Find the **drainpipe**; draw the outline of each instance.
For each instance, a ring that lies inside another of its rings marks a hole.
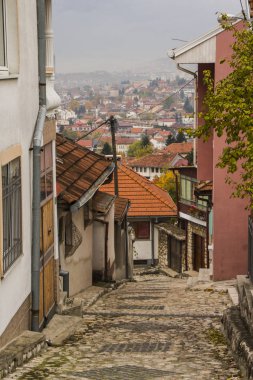
[[[197,95],[198,92],[197,81],[198,76],[197,76],[196,72],[193,72],[179,65],[181,64],[177,63],[177,68],[182,71],[188,74],[193,76],[195,80],[194,79],[195,86],[195,90],[194,109],[194,126],[196,129],[197,123],[197,114],[198,110],[197,103],[198,96]],[[193,146],[194,146],[193,153],[193,165],[196,166],[196,139],[194,139]]]
[[[43,136],[43,132],[46,115],[46,86],[45,63],[45,54],[46,50],[45,41],[45,4],[44,0],[37,0],[37,15],[38,49],[38,60],[39,82],[39,110],[34,132],[33,141],[33,192],[32,215],[32,281],[31,285],[32,289],[32,320],[31,326],[33,331],[39,331],[40,284],[40,226],[41,222],[40,211],[40,167],[41,145]]]

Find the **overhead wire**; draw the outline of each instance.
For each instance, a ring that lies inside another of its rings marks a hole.
[[[174,92],[150,109],[148,110],[146,110],[138,114],[138,116],[143,115],[143,114],[152,112],[152,109],[156,108],[157,106],[162,105],[169,99],[178,94],[186,87],[195,80],[193,78],[176,91]],[[77,142],[81,140],[98,129],[102,126],[108,124],[110,121],[110,117],[103,122],[91,130],[86,133],[82,135],[78,138],[73,140],[75,142]]]

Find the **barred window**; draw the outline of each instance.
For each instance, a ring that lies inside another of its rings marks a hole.
[[[22,224],[21,217],[22,219],[21,208],[21,167],[20,158],[16,158],[2,167],[2,184],[3,206],[3,272],[5,273],[22,253]]]

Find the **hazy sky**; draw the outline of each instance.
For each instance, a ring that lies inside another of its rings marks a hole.
[[[240,0],[234,0],[96,0],[53,0],[53,17],[55,42],[56,72],[83,72],[99,70],[116,71],[131,69],[166,56],[167,50],[183,44],[171,39],[176,38],[189,41],[207,32],[217,25],[215,12],[220,11],[234,14],[240,12]]]

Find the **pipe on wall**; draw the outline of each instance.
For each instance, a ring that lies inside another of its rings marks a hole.
[[[32,193],[33,197],[32,206],[32,280],[31,284],[32,294],[32,304],[31,327],[33,331],[39,331],[39,317],[40,295],[40,229],[41,225],[40,204],[41,201],[40,196],[40,171],[41,149],[44,125],[46,117],[46,83],[45,64],[46,56],[45,33],[45,0],[37,0],[37,20],[38,42],[38,63],[39,85],[39,109],[33,137],[33,186]]]

